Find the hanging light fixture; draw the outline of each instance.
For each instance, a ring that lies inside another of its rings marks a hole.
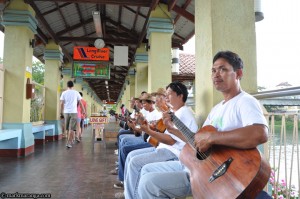
[[[255,18],[255,22],[258,22],[264,19],[264,13],[262,12],[261,1],[262,0],[254,0],[254,4]]]
[[[105,45],[105,43],[103,39],[102,40],[103,36],[102,27],[101,16],[100,11],[94,11],[92,12],[94,24],[96,32],[97,37],[99,37],[99,38],[95,40],[94,45],[96,48],[100,49],[104,47]]]

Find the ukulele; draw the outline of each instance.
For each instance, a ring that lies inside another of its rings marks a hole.
[[[255,198],[260,191],[264,188],[269,179],[271,170],[269,164],[261,155],[257,148],[249,149],[239,149],[217,145],[212,146],[207,152],[201,152],[197,151],[194,146],[194,133],[187,128],[174,114],[170,112],[172,121],[185,137],[188,141],[180,153],[180,161],[190,169],[190,179],[193,197],[199,199],[223,199],[231,198],[229,199],[237,198],[242,199]],[[197,133],[208,132],[213,132],[218,131],[212,126],[208,125],[200,129]]]

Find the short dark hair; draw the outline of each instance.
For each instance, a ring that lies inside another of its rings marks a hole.
[[[71,80],[67,82],[67,87],[72,88],[74,85],[73,80],[72,82]]]
[[[166,87],[166,89],[171,88],[172,90],[172,91],[176,92],[177,96],[182,94],[183,96],[183,102],[185,103],[187,99],[188,94],[187,87],[183,84],[180,82],[176,81],[171,83]]]
[[[243,66],[244,68],[243,62],[239,56],[239,55],[233,52],[229,51],[221,51],[219,52],[215,55],[213,59],[213,63],[215,63],[216,60],[222,58],[226,60],[231,66],[232,64],[232,66],[235,72],[238,69],[243,69]]]

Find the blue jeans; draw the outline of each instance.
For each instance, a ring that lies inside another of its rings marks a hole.
[[[123,146],[121,150],[119,152],[119,158],[118,163],[119,161],[118,170],[118,177],[120,181],[124,181],[124,175],[125,163],[127,156],[130,152],[134,150],[139,149],[151,147],[153,146],[147,142],[143,142],[145,143],[132,144]]]
[[[180,161],[170,161],[166,162],[151,163],[146,165],[142,168],[140,182],[138,188],[138,192],[139,198],[146,199],[154,199],[175,198],[180,198],[189,196],[193,195],[192,194],[190,182],[190,178],[188,172],[184,170],[184,165],[181,164]],[[261,191],[255,199],[270,199],[273,198],[264,191]]]
[[[138,194],[138,190],[141,173],[142,168],[149,163],[158,162],[169,161],[174,160],[178,160],[178,158],[174,153],[167,149],[163,148],[157,149],[153,147],[149,147],[149,148],[140,149],[130,152],[128,156],[127,157],[125,165],[126,165],[124,175],[124,188],[125,198],[135,199],[138,198],[144,199],[143,197],[139,197]]]
[[[118,133],[117,138],[117,146],[119,146],[119,139],[120,135],[127,134],[132,134],[134,133],[130,130],[125,130],[122,128],[121,128]]]

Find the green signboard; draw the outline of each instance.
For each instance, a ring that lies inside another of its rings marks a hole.
[[[110,71],[109,62],[101,61],[74,61],[73,64],[73,72],[72,70],[73,77],[94,78],[105,79],[110,79]]]

